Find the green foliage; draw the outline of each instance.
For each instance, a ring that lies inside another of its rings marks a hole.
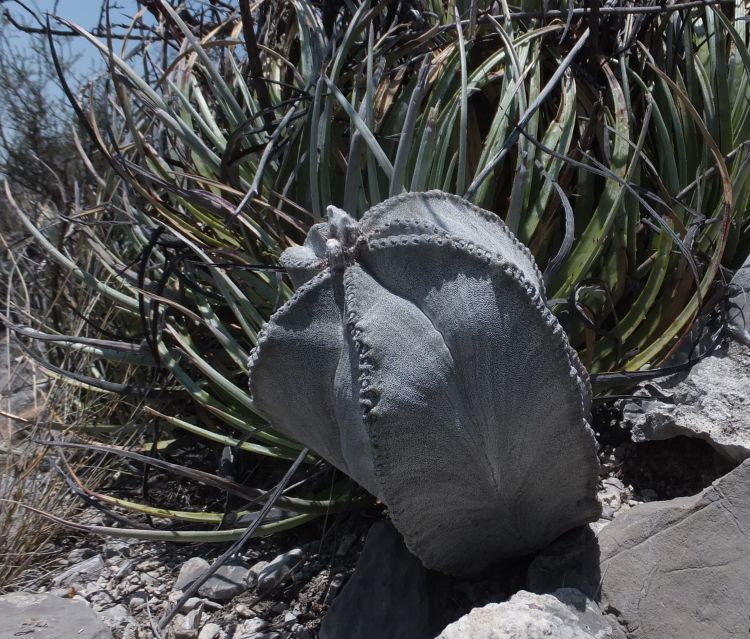
[[[702,310],[725,266],[735,268],[750,251],[750,179],[750,33],[742,1],[642,14],[602,12],[593,24],[576,6],[547,18],[511,13],[505,2],[424,2],[422,11],[398,11],[396,2],[348,2],[333,17],[308,0],[295,0],[228,15],[202,31],[161,1],[155,39],[104,43],[70,22],[62,22],[99,49],[109,69],[106,112],[77,107],[81,121],[108,168],[86,161],[98,186],[94,205],[68,211],[78,242],[75,256],[19,210],[17,215],[53,261],[106,303],[119,338],[72,342],[44,326],[48,343],[67,344],[96,358],[96,373],[74,380],[92,392],[144,395],[168,434],[183,431],[274,458],[295,459],[301,446],[274,433],[255,411],[246,390],[247,358],[263,322],[292,292],[274,267],[281,249],[297,241],[332,203],[357,216],[386,197],[408,190],[442,189],[462,195],[501,216],[534,254],[545,275],[550,301],[591,372],[629,371],[656,366],[680,343]],[[344,508],[346,486],[331,498]]]

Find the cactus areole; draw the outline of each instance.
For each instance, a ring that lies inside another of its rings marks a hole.
[[[600,510],[596,497],[598,465],[594,435],[587,422],[591,397],[588,377],[559,323],[547,308],[541,275],[530,253],[497,216],[455,196],[435,191],[400,195],[368,210],[359,221],[330,206],[328,222],[312,226],[304,246],[287,249],[280,259],[298,290],[265,326],[250,360],[250,389],[256,406],[278,431],[306,445],[382,500],[410,550],[429,568],[460,576],[475,574],[496,560],[540,549],[566,530],[597,518]]]

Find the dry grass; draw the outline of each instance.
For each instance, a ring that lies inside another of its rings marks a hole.
[[[7,328],[6,334],[0,337],[0,540],[0,592],[32,587],[35,581],[45,574],[47,563],[59,557],[57,542],[64,528],[25,507],[30,506],[60,517],[74,518],[81,505],[57,468],[68,464],[91,485],[96,485],[103,475],[104,467],[85,451],[62,459],[57,451],[40,442],[64,438],[69,431],[93,423],[123,422],[129,416],[114,415],[127,408],[116,396],[97,395],[50,376],[35,360],[33,352],[80,371],[91,369],[91,360],[57,348],[54,352],[28,340],[24,343]],[[65,322],[64,329],[76,335],[85,333],[87,322],[67,312],[64,296],[66,280],[48,278],[49,264],[36,252],[32,243],[19,232],[0,233],[1,304],[0,313],[6,318],[24,318],[32,327],[45,328],[55,324],[54,310]],[[97,302],[95,297],[77,299],[78,308],[87,309]],[[45,208],[37,203],[39,211]]]

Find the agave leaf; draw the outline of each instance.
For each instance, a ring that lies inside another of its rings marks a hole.
[[[597,208],[589,223],[583,231],[577,245],[573,250],[568,260],[552,280],[551,289],[556,292],[552,297],[567,297],[575,284],[583,278],[584,274],[601,254],[604,249],[608,236],[616,217],[620,211],[624,188],[621,182],[609,180]],[[607,78],[613,102],[614,134],[611,170],[613,174],[623,180],[627,172],[629,152],[628,143],[629,136],[628,125],[628,116],[625,106],[624,96],[620,85],[607,64],[603,63],[602,67]]]
[[[704,276],[695,294],[663,334],[635,357],[628,361],[626,370],[637,370],[648,363],[669,344],[672,339],[684,328],[696,313],[702,299],[706,294],[717,272],[730,229],[733,201],[731,181],[721,150],[711,136],[700,116],[688,97],[673,80],[655,66],[649,64],[653,71],[667,83],[681,102],[699,130],[716,163],[717,168],[720,174],[724,193],[723,213],[719,237]]]
[[[0,498],[0,502],[14,504],[36,513],[49,520],[74,530],[116,538],[137,539],[147,541],[169,541],[179,543],[221,543],[240,539],[247,532],[247,528],[239,528],[214,531],[196,530],[169,530],[147,529],[133,529],[81,524],[64,518],[21,502]],[[261,537],[268,536],[294,528],[314,519],[320,515],[308,514],[302,514],[279,521],[260,525],[254,532],[253,537]]]
[[[389,181],[392,179],[393,171],[393,166],[384,151],[375,138],[372,132],[346,98],[336,86],[327,78],[323,78],[327,86],[349,117],[355,127],[359,131],[378,164],[385,174]]]

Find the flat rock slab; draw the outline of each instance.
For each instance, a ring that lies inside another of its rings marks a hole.
[[[321,625],[320,639],[415,639],[432,639],[434,635],[430,628],[430,608],[427,584],[428,573],[419,560],[408,552],[400,536],[391,525],[379,522],[371,528],[355,571],[341,593],[333,602]]]
[[[536,594],[524,591],[517,592],[508,602],[490,604],[477,608],[445,628],[436,639],[543,639],[547,637],[558,639],[612,639],[614,633],[596,604],[577,589],[565,588],[550,594]]]
[[[35,594],[19,592],[0,596],[0,639],[16,639],[20,637],[27,639],[111,639],[111,632],[90,608],[85,603],[48,594]]]
[[[748,637],[750,632],[750,459],[696,496],[639,505],[620,515],[600,531],[598,538],[589,533],[563,539],[538,557],[529,569],[529,588],[553,588],[571,581],[596,599],[628,639],[661,639],[675,637],[717,639]]]

